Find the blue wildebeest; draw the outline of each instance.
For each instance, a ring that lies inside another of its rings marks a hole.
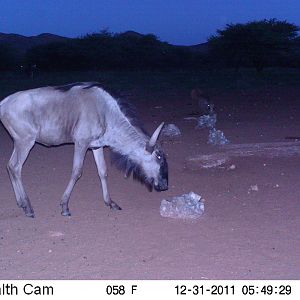
[[[206,95],[198,88],[191,90],[191,98],[199,103],[198,104],[198,105],[200,109],[200,114],[203,115],[213,115],[214,113],[214,105],[210,100],[210,98]]]
[[[104,201],[107,206],[117,210],[121,209],[110,197],[107,185],[107,171],[102,148],[108,145],[115,154],[115,160],[118,167],[124,170],[127,176],[131,174],[151,188],[153,187],[158,191],[168,190],[168,168],[166,158],[163,151],[157,143],[158,136],[163,126],[163,123],[157,128],[151,137],[147,135],[129,114],[121,103],[100,87],[98,83],[90,83],[76,83],[62,86],[37,88],[12,94],[3,100],[0,105],[0,119],[11,136],[14,142],[14,149],[7,166],[8,171],[15,194],[18,206],[23,208],[26,216],[34,217],[34,212],[28,197],[23,186],[21,175],[22,167],[31,149],[36,142],[49,146],[70,143],[74,143],[74,153],[72,173],[71,178],[61,199],[62,215],[66,216],[70,215],[68,204],[71,193],[76,182],[81,175],[85,154],[88,149],[92,149],[102,187]]]

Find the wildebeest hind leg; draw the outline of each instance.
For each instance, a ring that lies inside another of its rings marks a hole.
[[[111,200],[108,190],[107,183],[107,169],[104,157],[103,148],[98,148],[100,149],[94,149],[92,150],[97,167],[99,178],[100,176],[104,201],[107,206],[114,210],[121,210],[121,206],[120,208],[116,203]]]

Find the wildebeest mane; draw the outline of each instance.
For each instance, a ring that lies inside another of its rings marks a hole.
[[[132,175],[133,179],[138,181],[143,184],[147,186],[149,190],[152,190],[152,182],[148,179],[140,165],[131,160],[128,155],[124,155],[116,151],[111,149],[111,162],[120,170],[124,173],[127,178]],[[123,99],[117,99],[117,102],[121,111],[128,119],[131,125],[140,130],[143,134],[149,138],[149,134],[147,132],[144,128],[142,123],[138,117],[135,106],[131,103]]]
[[[111,161],[120,171],[124,172],[126,178],[130,177],[132,173],[132,175],[133,179],[138,181],[143,184],[147,186],[149,190],[152,190],[152,181],[147,178],[140,165],[139,165],[130,159],[127,155],[123,155],[111,149]]]
[[[137,128],[145,135],[148,137],[150,137],[148,133],[145,129],[143,124],[138,116],[136,109],[136,107],[131,103],[126,100],[118,98],[119,99],[116,99],[121,111],[129,120],[131,124],[132,125]]]
[[[132,175],[133,179],[138,181],[143,184],[147,186],[149,190],[152,190],[152,180],[148,179],[140,165],[139,165],[129,158],[129,156],[120,153],[116,151],[111,149],[111,161],[117,168],[123,172],[127,178]],[[131,103],[123,99],[117,98],[116,100],[121,111],[127,118],[130,122],[130,124],[136,128],[141,131],[141,133],[150,138],[149,134],[145,129],[137,114],[135,106]]]
[[[82,89],[88,89],[96,86],[101,88],[101,84],[98,82],[74,82],[76,83],[72,83],[63,85],[54,86],[54,89],[58,90],[62,92],[67,92],[74,87],[82,87]]]
[[[89,89],[94,87],[98,87],[105,90],[106,91],[116,100],[121,111],[130,121],[131,124],[141,130],[142,132],[143,133],[149,137],[149,134],[148,134],[139,118],[137,113],[136,108],[132,103],[119,96],[120,92],[114,91],[105,87],[104,89],[103,85],[98,82],[90,82],[83,87],[83,89]]]
[[[58,90],[62,92],[66,92],[70,90],[72,88],[76,86],[83,86],[87,84],[82,82],[81,82],[78,82],[69,84],[54,86],[53,88],[56,90]]]

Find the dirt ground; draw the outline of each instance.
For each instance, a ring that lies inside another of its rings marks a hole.
[[[75,187],[70,201],[71,217],[61,217],[59,202],[70,176],[73,146],[69,145],[51,148],[35,145],[23,169],[23,180],[36,214],[34,219],[25,217],[22,210],[17,207],[11,185],[6,170],[6,164],[12,152],[12,143],[4,128],[0,126],[0,205],[0,279],[300,279],[300,200],[299,195],[300,157],[265,158],[261,157],[234,158],[235,169],[217,168],[193,170],[186,165],[187,157],[215,152],[217,147],[207,145],[208,129],[195,130],[196,121],[188,121],[183,118],[198,114],[197,103],[193,103],[188,94],[176,93],[161,98],[149,94],[142,97],[131,97],[147,129],[152,132],[160,122],[175,123],[182,131],[182,137],[161,140],[169,161],[169,190],[161,193],[148,191],[146,187],[130,179],[124,179],[122,174],[109,164],[109,184],[112,197],[124,210],[111,212],[103,203],[100,183],[91,151],[87,152],[83,175]],[[289,136],[300,136],[300,87],[265,87],[257,90],[237,91],[211,95],[218,114],[217,126],[232,143],[280,142]],[[200,194],[205,200],[205,212],[202,218],[194,222],[160,217],[159,210],[161,199],[186,193],[191,191]]]

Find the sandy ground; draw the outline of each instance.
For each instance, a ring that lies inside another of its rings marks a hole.
[[[195,121],[187,121],[182,118],[197,114],[197,105],[191,101],[187,95],[178,93],[161,99],[151,95],[131,99],[136,104],[146,128],[151,131],[163,120],[169,123],[175,123],[182,131],[182,137],[162,140],[163,146],[168,156],[170,185],[169,190],[162,193],[150,192],[143,186],[131,179],[124,179],[122,174],[109,164],[109,184],[112,197],[124,210],[111,212],[103,203],[100,184],[91,152],[87,152],[83,176],[76,185],[70,201],[71,217],[61,217],[59,202],[70,176],[73,150],[71,145],[51,148],[35,145],[23,169],[23,180],[35,210],[36,218],[32,219],[25,217],[22,210],[17,207],[5,166],[12,152],[12,143],[4,128],[0,126],[0,205],[0,279],[300,279],[300,206],[299,195],[300,157],[287,157],[268,159],[262,157],[234,158],[235,169],[219,168],[191,170],[186,163],[187,157],[204,153],[214,153],[216,148],[206,144],[208,133],[207,129],[195,130]],[[217,127],[225,132],[226,137],[233,143],[280,142],[288,136],[300,136],[300,89],[283,87],[266,87],[256,91],[240,91],[213,95],[212,99],[216,106],[218,117]],[[179,195],[192,191],[199,194],[205,199],[205,213],[202,218],[194,222],[163,218],[159,212],[160,203],[163,198]],[[258,186],[253,191],[250,186]]]

